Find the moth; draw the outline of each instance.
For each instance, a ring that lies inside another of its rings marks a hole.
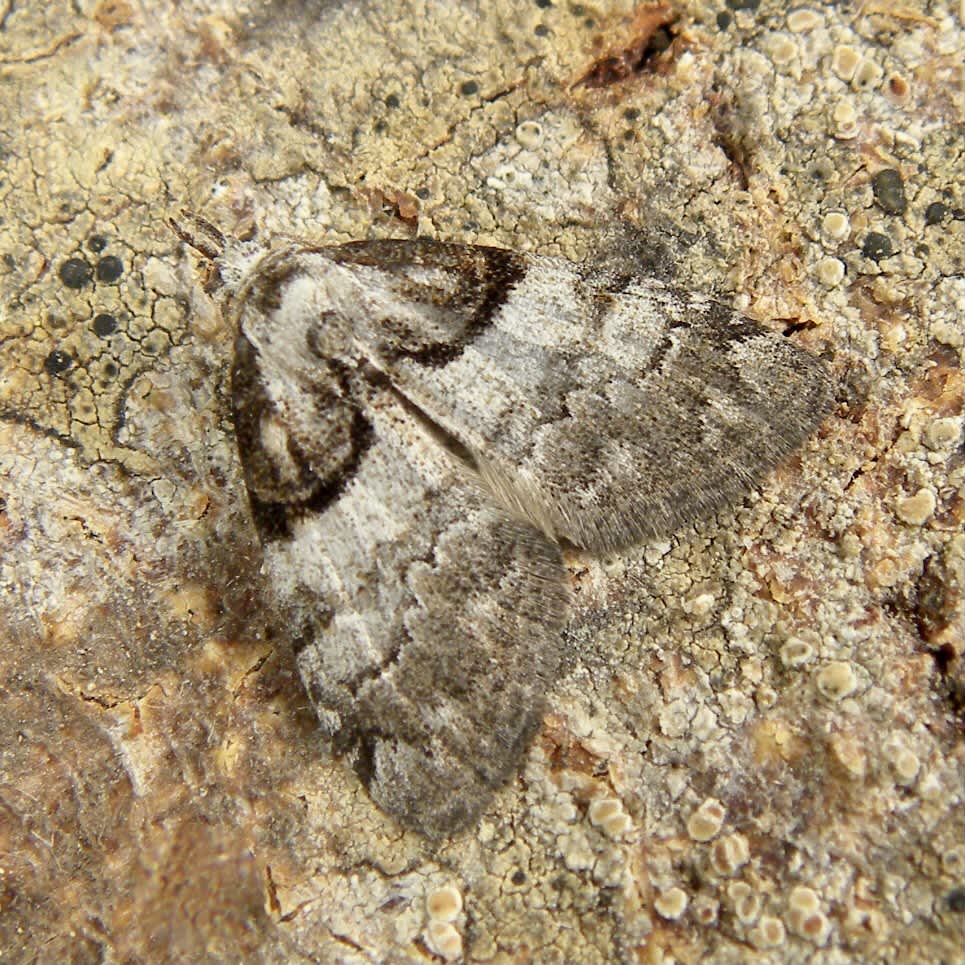
[[[561,546],[600,555],[666,535],[733,502],[804,441],[831,409],[834,387],[824,364],[783,337],[703,295],[683,290],[652,277],[614,278],[565,260],[487,247],[414,240],[358,242],[329,247],[287,246],[258,257],[236,283],[230,310],[237,327],[232,378],[233,414],[252,514],[262,541],[275,618],[294,647],[298,669],[329,746],[350,762],[377,804],[407,827],[435,839],[473,824],[495,791],[511,777],[539,725],[557,670],[570,597]]]

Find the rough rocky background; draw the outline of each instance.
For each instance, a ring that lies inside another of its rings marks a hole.
[[[566,0],[401,0],[146,3],[135,0],[0,2],[0,812],[0,958],[5,962],[782,962],[961,962],[965,956],[965,820],[963,816],[962,525],[963,158],[961,10],[940,2],[789,5],[768,0],[570,3]],[[186,207],[237,236],[325,241],[421,235],[640,265],[736,304],[828,359],[841,380],[840,408],[806,449],[732,512],[619,559],[571,561],[579,608],[568,633],[570,658],[541,733],[521,771],[477,828],[437,847],[402,831],[372,805],[349,770],[323,756],[287,647],[259,601],[258,558],[224,399],[232,343],[203,261],[181,245],[165,220]]]

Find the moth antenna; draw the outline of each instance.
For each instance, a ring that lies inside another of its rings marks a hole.
[[[215,225],[206,219],[183,208],[180,214],[181,221],[174,217],[168,217],[168,223],[180,239],[209,261],[216,262],[223,256],[228,245],[226,237]]]
[[[218,282],[231,294],[236,291],[249,266],[262,252],[262,248],[253,242],[241,240],[227,235],[206,218],[183,208],[178,218],[168,217],[168,223],[179,238],[209,262],[215,284],[211,287],[219,287]]]

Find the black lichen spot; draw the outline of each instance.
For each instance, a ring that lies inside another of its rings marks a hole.
[[[512,884],[519,886],[525,883],[527,879],[525,872],[518,868],[511,877]]]
[[[149,355],[157,356],[162,354],[168,346],[168,337],[166,333],[154,331],[148,334],[140,343],[140,347],[141,351]]]
[[[69,370],[75,362],[69,353],[58,349],[49,353],[44,363],[45,370],[52,376],[58,376]]]
[[[463,82],[460,88],[460,91],[463,96],[471,96],[476,94],[479,89],[477,82],[472,80]]]
[[[826,159],[819,159],[811,165],[808,172],[811,178],[817,182],[827,182],[834,176],[834,168],[831,162]]]
[[[965,887],[957,887],[946,894],[946,903],[949,910],[958,913],[965,913]]]
[[[72,289],[81,289],[91,281],[92,269],[88,262],[82,258],[75,257],[67,259],[61,266],[58,273],[63,284]]]
[[[582,16],[586,13],[585,8],[582,4],[573,4],[570,9],[572,14],[577,17]]]
[[[892,255],[893,251],[892,240],[886,235],[879,232],[869,232],[864,241],[862,249],[863,255],[877,262]]]
[[[874,196],[881,209],[890,214],[903,214],[907,208],[907,204],[902,177],[899,171],[891,167],[878,172],[874,175],[871,181]]]
[[[397,109],[400,105],[400,99],[397,94],[393,93],[385,97],[384,104],[391,109]]]
[[[107,239],[100,235],[93,235],[88,241],[88,248],[95,253],[102,251],[107,247]]]
[[[925,225],[931,225],[940,224],[947,218],[950,213],[948,206],[941,202],[935,201],[928,205],[925,212]]]
[[[96,335],[102,338],[108,337],[116,331],[117,327],[117,319],[112,314],[106,313],[100,313],[93,318],[93,329]]]
[[[625,119],[632,122],[637,120],[640,115],[640,111],[635,108],[628,108],[624,110],[623,115]]]
[[[6,267],[11,270],[16,270],[16,261],[14,257],[9,253],[5,253],[3,256],[3,261]]]
[[[123,263],[120,258],[110,255],[102,258],[98,261],[96,269],[96,276],[98,281],[107,283],[111,283],[117,281],[123,273],[124,268]]]
[[[727,6],[732,10],[747,10],[756,11],[760,4],[760,0],[727,0]]]
[[[108,361],[103,366],[102,370],[103,374],[106,379],[112,379],[117,376],[119,370],[117,364],[112,361]]]
[[[536,6],[542,9],[546,9],[553,6],[552,0],[535,0]]]
[[[538,24],[534,29],[534,34],[539,37],[544,37],[548,36],[550,32],[548,27],[543,24]]]
[[[726,11],[720,11],[716,17],[717,28],[723,31],[729,27],[733,19],[731,14]]]
[[[430,190],[424,187],[419,187],[415,193],[418,198],[422,200],[427,200],[430,196]]]

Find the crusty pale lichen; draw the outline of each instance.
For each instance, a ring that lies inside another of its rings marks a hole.
[[[0,240],[0,521],[4,846],[0,883],[0,957],[11,960],[418,961],[459,957],[474,961],[953,961],[962,956],[962,456],[962,32],[950,5],[677,4],[660,37],[634,35],[647,18],[627,0],[591,3],[208,2],[10,5],[0,16],[0,137],[5,149]],[[843,403],[818,439],[732,514],[612,561],[571,560],[578,601],[569,668],[524,771],[478,828],[435,850],[387,822],[344,769],[319,755],[313,722],[283,644],[268,634],[223,389],[231,346],[211,279],[165,223],[186,206],[238,236],[288,234],[320,241],[419,234],[647,266],[732,301],[833,360]],[[613,51],[623,52],[620,71],[598,68]]]

